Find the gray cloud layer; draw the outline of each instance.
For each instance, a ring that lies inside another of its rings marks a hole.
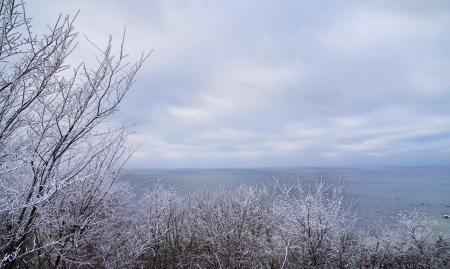
[[[410,165],[447,165],[450,160],[450,11],[449,1],[250,1],[63,1],[50,0],[27,3],[36,24],[51,23],[59,12],[72,14],[81,9],[77,24],[79,32],[99,43],[105,42],[108,32],[119,40],[123,25],[127,25],[127,49],[136,55],[143,50],[155,50],[117,119],[137,123],[136,132],[131,138],[136,143],[146,141],[131,160],[130,166],[142,167],[303,166],[387,164]],[[90,57],[95,51],[83,39],[73,60]]]

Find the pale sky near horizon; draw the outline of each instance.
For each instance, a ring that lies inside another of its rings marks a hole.
[[[137,81],[114,121],[137,124],[130,139],[132,143],[144,143],[129,162],[130,167],[153,168],[194,167],[323,166],[396,165],[450,165],[450,1],[401,0],[397,1],[255,1],[163,1],[50,0],[36,1],[27,0],[27,12],[33,18],[36,31],[55,21],[59,13],[74,14],[80,10],[75,26],[80,35],[80,43],[71,61],[91,60],[95,50],[84,38],[84,34],[98,44],[105,44],[109,34],[119,43],[123,26],[127,28],[126,50],[135,58],[143,51],[155,50],[137,77]]]

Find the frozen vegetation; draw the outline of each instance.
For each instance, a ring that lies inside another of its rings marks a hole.
[[[157,184],[148,192],[138,196],[117,180],[122,174],[122,167],[128,156],[125,154],[126,128],[105,128],[105,121],[115,112],[133,83],[135,75],[145,60],[145,55],[135,63],[129,63],[122,49],[114,57],[110,41],[106,48],[99,52],[97,65],[93,67],[82,65],[74,67],[66,66],[65,60],[75,47],[77,36],[73,28],[73,19],[63,16],[43,35],[33,35],[30,19],[25,16],[22,1],[0,0],[0,268],[450,268],[450,240],[435,233],[431,224],[417,213],[401,216],[393,227],[379,227],[370,231],[358,231],[354,226],[357,217],[343,201],[341,186],[321,183],[306,185],[300,181],[290,185],[277,185],[274,191],[242,185],[237,190],[221,189],[193,195],[181,194],[171,187]]]

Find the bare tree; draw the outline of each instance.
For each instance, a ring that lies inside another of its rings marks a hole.
[[[65,64],[67,57],[74,50],[77,35],[74,31],[72,18],[61,16],[53,26],[48,28],[48,33],[38,36],[32,32],[30,19],[26,16],[23,1],[1,0],[0,5],[0,100],[0,197],[1,231],[0,240],[1,266],[9,267],[25,263],[37,266],[46,263],[50,267],[56,267],[62,262],[71,262],[68,249],[78,248],[85,233],[94,226],[96,218],[104,208],[104,204],[111,200],[111,186],[120,174],[122,165],[126,132],[125,127],[113,130],[102,127],[102,122],[115,112],[133,83],[135,75],[146,59],[144,55],[135,63],[131,64],[126,61],[127,56],[123,50],[123,39],[118,56],[113,56],[111,37],[105,49],[100,51],[96,68],[90,68],[83,64],[73,68]]]

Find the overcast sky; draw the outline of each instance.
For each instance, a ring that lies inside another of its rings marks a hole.
[[[28,14],[33,17],[36,30],[55,21],[59,13],[73,14],[80,10],[76,25],[81,40],[72,61],[90,60],[96,50],[83,38],[84,34],[99,45],[105,44],[109,33],[119,43],[123,26],[127,27],[126,49],[136,57],[143,51],[155,50],[138,76],[136,84],[114,120],[136,124],[131,140],[135,144],[145,141],[128,164],[132,167],[207,167],[314,166],[407,165],[450,165],[450,1],[389,1],[244,1],[145,1],[56,0],[28,1]]]

